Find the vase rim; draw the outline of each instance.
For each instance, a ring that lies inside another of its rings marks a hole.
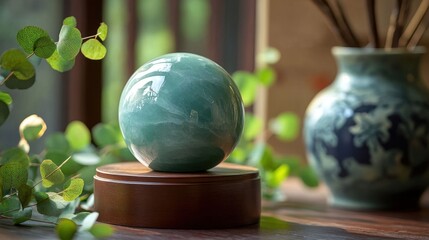
[[[390,49],[365,47],[363,48],[345,47],[335,46],[337,47],[333,47],[331,51],[333,55],[367,55],[393,55],[414,54],[421,55],[426,53],[426,48],[422,46],[418,46],[411,49],[405,48],[394,48]]]

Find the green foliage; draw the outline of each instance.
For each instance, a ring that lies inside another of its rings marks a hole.
[[[17,39],[18,44],[22,47],[25,52],[29,54],[33,53],[33,52],[35,48],[35,43],[40,39],[45,37],[49,37],[49,34],[43,29],[39,27],[35,26],[28,26],[18,31],[16,39]]]
[[[94,139],[94,141],[98,146],[103,147],[114,144],[118,143],[121,139],[121,136],[115,128],[111,125],[99,123],[93,128],[92,132]]]
[[[56,231],[60,238],[72,237],[71,233],[87,232],[98,238],[109,236],[115,231],[109,225],[95,223],[99,213],[82,212],[76,213],[76,209],[79,207],[82,194],[89,195],[93,190],[93,178],[97,166],[121,161],[122,157],[131,155],[126,147],[118,126],[100,123],[92,129],[95,141],[99,144],[99,149],[95,148],[90,141],[90,132],[84,124],[78,121],[72,122],[67,126],[66,134],[60,133],[54,133],[46,138],[45,148],[40,154],[29,156],[30,145],[27,143],[26,149],[21,148],[21,141],[38,141],[45,131],[41,131],[41,127],[46,128],[45,121],[36,115],[31,115],[22,122],[19,129],[21,137],[20,147],[8,149],[0,154],[0,217],[9,217],[14,224],[22,224],[33,219],[35,210],[30,206],[35,206],[38,213],[44,216],[37,221],[45,221],[57,224]],[[90,197],[88,202],[83,204],[88,210],[93,204],[93,197]],[[81,133],[89,134],[82,139]]]
[[[33,76],[30,78],[24,81],[20,80],[13,75],[5,82],[5,86],[10,89],[27,89],[34,85],[35,81],[35,76]]]
[[[64,218],[60,218],[58,222],[56,227],[56,231],[58,236],[61,240],[69,240],[73,239],[76,233],[78,228],[76,223],[73,221],[69,219]]]
[[[89,59],[95,60],[99,60],[104,58],[107,52],[106,48],[105,48],[101,42],[96,39],[90,39],[83,44],[81,48],[82,54]]]
[[[10,105],[12,103],[12,99],[10,95],[8,93],[1,91],[0,92],[0,101],[4,102],[5,104]]]
[[[12,196],[4,199],[0,202],[0,215],[5,216],[12,217],[14,214],[14,212],[20,210],[20,204],[19,200],[16,196]]]
[[[40,174],[42,178],[42,185],[47,188],[48,188],[56,184],[61,184],[64,180],[64,175],[60,169],[59,171],[59,167],[51,160],[47,159],[45,161],[44,159],[40,166]]]
[[[2,125],[7,119],[10,113],[9,106],[5,102],[1,101],[0,102],[0,125]]]
[[[3,53],[1,57],[0,58],[0,63],[1,67],[5,70],[11,71],[15,77],[21,80],[25,80],[30,79],[33,75],[34,77],[35,71],[34,66],[29,62],[26,56],[21,50],[17,49],[10,49]]]
[[[48,58],[54,53],[56,49],[56,45],[49,36],[38,38],[34,44],[34,48],[33,50],[35,55],[42,58]]]
[[[70,153],[71,149],[70,145],[66,137],[63,133],[54,133],[46,138],[45,145],[47,151],[58,151],[66,154]]]
[[[240,71],[236,71],[232,76],[240,91],[245,108],[246,107],[250,106],[254,103],[258,86],[258,78],[253,74],[248,72]]]
[[[47,127],[43,119],[36,115],[32,115],[23,120],[23,121],[20,125],[19,129],[21,138],[26,140],[27,141],[33,141],[39,138],[43,135],[47,128]]]
[[[35,67],[32,63],[33,55],[46,60],[53,70],[64,72],[73,68],[76,57],[82,49],[83,55],[92,60],[99,60],[105,57],[107,51],[103,44],[96,39],[98,38],[104,41],[107,36],[107,25],[103,22],[98,29],[96,34],[91,36],[82,38],[81,34],[77,26],[76,18],[72,17],[68,17],[63,20],[63,25],[59,33],[58,41],[54,42],[45,29],[35,26],[27,26],[18,31],[16,38],[19,45],[24,51],[17,49],[10,49],[3,52],[0,58],[0,86],[5,85],[10,89],[26,89],[31,87],[35,82]],[[0,125],[2,125],[9,115],[10,111],[9,104],[0,98]]]
[[[65,201],[61,196],[54,192],[35,192],[34,196],[37,202],[37,209],[39,213],[49,216],[58,217],[62,214],[64,209],[68,206],[69,202]]]
[[[79,53],[82,42],[81,34],[79,30],[76,28],[72,26],[68,25],[63,25],[60,32],[59,37],[59,39],[57,45],[57,50],[60,56],[65,60],[70,60],[74,59],[77,55]]]
[[[94,237],[99,238],[103,238],[111,236],[114,232],[114,229],[109,225],[101,223],[95,223],[89,230],[89,231]]]
[[[72,239],[78,232],[78,225],[82,225],[80,231],[85,231],[96,237],[105,237],[113,234],[113,228],[105,224],[94,224],[99,213],[80,212],[76,213],[82,194],[89,194],[92,190],[92,181],[96,167],[106,163],[117,162],[121,157],[130,155],[122,139],[118,137],[120,133],[118,127],[100,123],[98,130],[93,129],[97,134],[96,141],[100,146],[100,150],[91,145],[91,134],[89,130],[83,123],[76,121],[69,124],[66,129],[65,133],[55,133],[47,137],[45,141],[45,148],[41,153],[30,155],[30,143],[39,140],[44,134],[47,127],[43,119],[34,114],[21,121],[19,129],[20,140],[17,147],[6,150],[0,154],[0,218],[9,218],[15,224],[21,224],[34,219],[33,210],[44,216],[36,220],[56,224],[56,232],[61,239]],[[75,17],[67,17],[63,22],[59,35],[59,40],[55,43],[45,30],[35,26],[24,27],[17,33],[17,42],[23,50],[15,49],[10,49],[3,52],[0,58],[0,87],[4,85],[10,89],[28,89],[35,83],[35,68],[43,58],[55,70],[62,72],[70,70],[74,66],[75,58],[79,52],[91,59],[102,59],[106,53],[106,49],[97,38],[103,41],[107,38],[107,25],[103,22],[97,30],[97,34],[82,39]],[[10,112],[12,97],[6,92],[0,90],[0,126],[6,120]],[[83,178],[76,177],[79,173]]]
[[[20,202],[22,206],[23,207],[27,207],[32,199],[33,189],[32,187],[26,184],[25,185],[21,185],[17,190],[18,190],[18,197]]]
[[[13,214],[13,223],[16,225],[27,221],[31,219],[32,215],[32,211],[31,207],[29,207],[18,211]]]
[[[81,231],[90,230],[94,225],[95,224],[99,214],[96,212],[92,212],[94,213],[91,213],[82,221],[81,226],[79,230]]]
[[[63,21],[63,25],[67,25],[72,27],[76,27],[77,25],[77,21],[75,17],[74,16],[70,16],[66,18]]]
[[[1,91],[0,92],[0,125],[6,120],[10,113],[9,106],[12,102],[12,98],[11,97],[8,93]]]
[[[97,31],[97,33],[99,37],[102,41],[106,41],[105,40],[107,36],[108,30],[108,26],[103,22],[102,22],[99,27]]]
[[[68,201],[72,201],[79,197],[83,191],[84,183],[83,179],[79,178],[74,178],[76,179],[71,179],[71,180],[67,185],[67,186],[63,191],[63,196],[64,200]]]
[[[246,111],[245,116],[245,125],[243,135],[236,147],[229,157],[227,161],[243,164],[251,165],[257,167],[260,171],[262,182],[262,191],[265,198],[273,200],[280,200],[284,198],[279,190],[282,183],[289,175],[300,177],[305,184],[310,187],[314,187],[318,185],[318,179],[312,170],[298,158],[291,156],[278,154],[274,150],[268,143],[269,137],[274,136],[283,141],[292,141],[296,139],[299,134],[300,128],[300,122],[298,116],[291,112],[285,112],[270,120],[267,129],[263,129],[263,121],[251,113]],[[258,88],[269,87],[273,85],[276,79],[276,72],[270,67],[264,67],[253,73],[244,71],[237,71],[232,76],[239,89],[242,96],[245,107],[250,108],[254,103]],[[261,56],[266,63],[273,63],[278,61],[279,56],[278,51],[271,49]]]
[[[87,127],[81,122],[77,121],[72,121],[67,127],[65,133],[65,135],[70,145],[73,150],[81,150],[88,146],[91,140],[90,133]]]
[[[56,50],[47,60],[48,64],[55,70],[60,72],[64,72],[68,71],[72,69],[75,63],[75,60],[73,59],[69,60],[65,60],[58,52],[58,50]]]
[[[270,121],[270,130],[280,139],[286,141],[290,141],[296,139],[299,134],[300,125],[298,116],[296,114],[289,112],[285,112]]]

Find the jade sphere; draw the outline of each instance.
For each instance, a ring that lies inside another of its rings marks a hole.
[[[128,147],[137,160],[153,170],[167,172],[191,172],[204,171],[217,165],[229,156],[236,145],[243,131],[244,119],[244,110],[241,96],[237,87],[227,72],[215,62],[201,56],[187,53],[175,53],[165,55],[150,61],[142,66],[131,76],[123,90],[119,105],[119,124],[126,143]]]

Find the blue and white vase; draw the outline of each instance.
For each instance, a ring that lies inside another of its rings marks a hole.
[[[429,93],[422,80],[419,72],[421,58],[425,52],[424,47],[411,50],[399,49],[389,50],[334,47],[332,52],[337,61],[338,71],[335,81],[315,97],[307,109],[304,130],[305,140],[309,162],[325,182],[331,191],[330,203],[335,206],[357,209],[409,208],[418,206],[419,198],[429,184]]]

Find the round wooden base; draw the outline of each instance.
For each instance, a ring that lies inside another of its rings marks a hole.
[[[138,227],[188,229],[226,228],[258,223],[260,215],[260,181],[257,169],[245,166],[223,163],[218,166],[205,172],[193,173],[165,173],[152,171],[138,162],[131,162],[106,165],[98,168],[94,181],[95,211],[99,212],[99,221],[111,224]]]

